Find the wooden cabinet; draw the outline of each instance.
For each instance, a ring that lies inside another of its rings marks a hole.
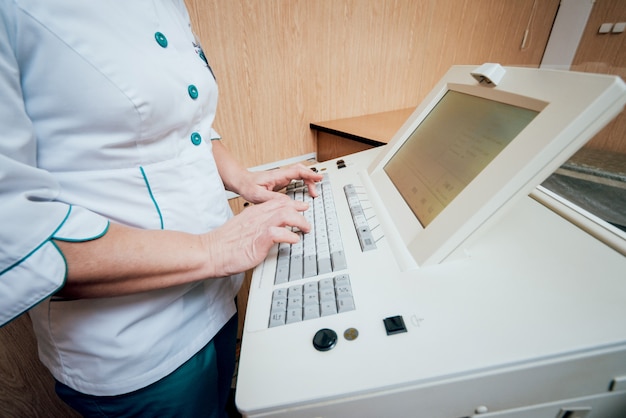
[[[415,109],[411,107],[402,109],[349,118],[311,123],[309,127],[316,132],[317,142],[317,161],[324,161],[365,150],[374,147],[383,145],[388,143]]]

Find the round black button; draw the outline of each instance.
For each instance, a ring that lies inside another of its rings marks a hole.
[[[320,329],[315,335],[313,339],[313,346],[319,351],[327,351],[331,349],[336,345],[337,339],[337,335],[335,331],[328,329]]]

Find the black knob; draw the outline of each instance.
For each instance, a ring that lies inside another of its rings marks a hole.
[[[313,346],[319,351],[327,351],[332,349],[336,344],[337,340],[337,336],[336,332],[330,329],[322,329],[315,333],[313,340]]]

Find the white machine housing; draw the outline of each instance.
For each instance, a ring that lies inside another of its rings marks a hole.
[[[350,216],[339,216],[356,307],[353,311],[268,329],[268,316],[274,285],[276,248],[253,273],[238,371],[236,403],[242,414],[252,417],[400,417],[457,418],[474,416],[509,418],[536,417],[626,417],[626,262],[623,233],[612,226],[583,215],[536,186],[624,108],[626,89],[618,78],[541,70],[508,68],[498,86],[480,86],[470,73],[475,67],[453,67],[407,121],[389,145],[343,157],[341,166],[335,160],[317,164],[317,169],[330,175],[338,213],[350,213],[341,187],[352,183],[365,190],[363,202],[368,204],[368,219],[376,233],[377,250],[361,252]],[[533,104],[541,103],[539,116],[503,151],[477,176],[479,187],[474,182],[440,214],[447,222],[435,220],[423,228],[385,177],[384,166],[448,88],[471,91],[497,99],[518,96]],[[315,349],[311,338],[322,328],[332,329],[340,336],[334,349],[322,352]],[[403,316],[407,332],[386,335],[383,318]],[[582,90],[582,99],[568,99],[567,85]],[[342,337],[345,330],[353,330],[351,339]],[[549,117],[539,117],[550,109]]]

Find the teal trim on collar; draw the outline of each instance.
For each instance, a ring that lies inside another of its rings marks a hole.
[[[143,167],[139,167],[146,186],[151,199],[155,207],[159,217],[160,223],[160,228],[164,230],[164,224],[162,214],[160,210],[159,206],[155,199],[151,189],[150,185]]]

